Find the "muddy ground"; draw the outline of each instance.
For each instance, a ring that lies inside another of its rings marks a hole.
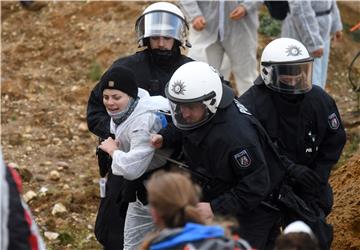
[[[146,6],[147,2],[66,2],[56,1],[46,2],[44,7],[37,11],[24,10],[17,1],[7,2],[1,0],[1,143],[4,156],[7,162],[18,168],[24,180],[24,191],[45,239],[49,249],[100,249],[93,235],[93,229],[99,199],[98,194],[98,172],[95,154],[96,137],[87,130],[86,121],[86,104],[90,91],[96,82],[95,78],[117,58],[135,52],[137,47],[133,30],[136,18]],[[332,49],[327,90],[337,102],[346,127],[348,140],[344,153],[331,178],[335,193],[335,206],[329,220],[334,224],[335,234],[333,249],[360,249],[360,182],[360,159],[359,155],[360,123],[359,115],[355,112],[357,107],[357,96],[352,90],[347,78],[347,68],[360,46],[349,33],[345,32],[344,41]],[[358,5],[354,1],[352,5],[340,3],[342,16],[347,29],[359,21]],[[54,205],[60,203],[65,207],[64,211],[53,211]],[[270,38],[261,36],[259,51],[264,47],[264,42]]]

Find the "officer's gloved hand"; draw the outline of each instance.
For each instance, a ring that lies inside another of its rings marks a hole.
[[[302,190],[307,191],[311,193],[313,193],[320,189],[321,182],[320,178],[317,173],[305,165],[295,164],[291,169],[289,175],[290,173],[290,178],[293,180],[296,185],[300,186]]]

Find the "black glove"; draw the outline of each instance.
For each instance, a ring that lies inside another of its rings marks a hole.
[[[300,186],[302,188],[301,189],[312,192],[316,192],[320,189],[321,181],[321,180],[317,173],[308,167],[304,165],[296,164],[294,164],[291,168],[289,173],[290,177],[296,185]]]
[[[96,149],[96,153],[98,160],[99,172],[101,177],[105,177],[111,167],[112,162],[112,158],[109,155],[109,154],[102,150],[98,147]]]

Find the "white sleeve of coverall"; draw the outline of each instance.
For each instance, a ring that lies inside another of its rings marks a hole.
[[[318,22],[316,18],[316,14],[311,5],[311,1],[301,1],[293,0],[289,2],[289,7],[292,19],[295,26],[297,32],[302,41],[310,53],[324,47],[324,42],[321,36],[320,32],[320,28]]]
[[[333,0],[333,4],[331,13],[330,13],[332,21],[331,28],[331,33],[335,33],[336,31],[340,31],[344,28],[343,27],[341,19],[339,10],[337,4],[335,0]]]
[[[185,14],[191,23],[193,20],[193,19],[199,16],[203,16],[203,14],[198,5],[197,1],[191,0],[179,0],[181,7],[183,10]]]
[[[115,150],[113,154],[112,164],[111,169],[112,167],[113,174],[122,176],[128,180],[133,180],[138,178],[144,174],[148,168],[151,161],[154,155],[155,149],[151,146],[150,141],[150,135],[149,131],[142,129],[144,130],[135,130],[131,132],[130,137],[130,151],[126,152],[119,150]]]
[[[254,11],[258,10],[259,8],[263,3],[263,1],[246,0],[242,1],[244,2],[240,2],[240,4],[244,5],[246,10],[247,14],[249,14]]]

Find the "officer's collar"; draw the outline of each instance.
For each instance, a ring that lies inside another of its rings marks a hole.
[[[203,125],[195,129],[191,130],[185,132],[186,137],[190,138],[192,142],[196,145],[200,145],[205,138],[207,136],[211,136],[210,131],[211,133],[212,128],[218,124],[226,122],[226,110],[230,107],[228,107],[224,109],[218,109],[216,113],[213,118]]]

